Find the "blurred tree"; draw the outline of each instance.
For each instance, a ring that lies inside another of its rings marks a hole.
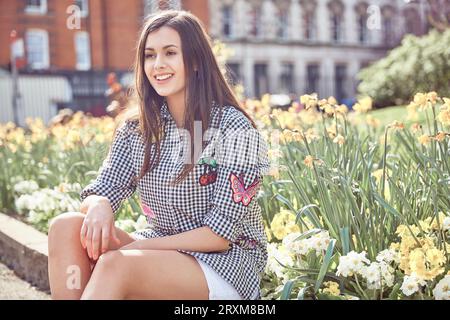
[[[404,104],[411,100],[416,92],[424,92],[435,91],[441,96],[450,96],[450,48],[448,44],[450,43],[450,27],[443,32],[439,32],[433,29],[430,33],[422,37],[407,35],[402,41],[401,45],[393,50],[384,58],[364,69],[362,69],[358,75],[358,79],[362,80],[358,87],[359,93],[372,97],[376,106],[384,106],[396,104]]]

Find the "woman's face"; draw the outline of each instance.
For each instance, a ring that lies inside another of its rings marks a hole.
[[[166,97],[175,95],[180,93],[184,94],[185,86],[185,72],[181,44],[181,40],[178,32],[171,28],[163,26],[159,29],[149,34],[146,41],[144,56],[145,61],[144,66],[145,73],[151,85],[160,96]],[[158,80],[157,76],[164,76]]]

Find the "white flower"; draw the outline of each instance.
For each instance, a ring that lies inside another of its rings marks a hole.
[[[274,243],[269,243],[267,247],[268,251],[268,261],[266,265],[266,272],[270,272],[275,273],[277,277],[282,278],[286,278],[285,272],[285,268],[281,264],[288,266],[293,266],[294,262],[291,256],[289,251],[282,245],[278,246]]]
[[[413,273],[409,276],[405,275],[401,288],[400,288],[403,293],[407,296],[409,296],[413,294],[419,290],[420,286],[425,286],[426,282],[418,277],[415,273]]]
[[[393,249],[386,249],[382,251],[377,255],[376,260],[379,262],[384,262],[388,264],[389,264],[392,262],[399,263],[400,261],[400,257],[397,251]]]
[[[123,220],[119,220],[115,223],[117,223],[117,227],[127,232],[134,232],[135,230],[135,222],[131,219],[121,219]]]
[[[142,215],[140,215],[137,220],[135,226],[136,230],[140,230],[148,228],[149,225],[148,224],[146,216]]]
[[[436,286],[433,291],[433,294],[436,300],[450,300],[450,275],[446,275]]]
[[[330,239],[328,231],[323,230],[307,239],[295,240],[297,238],[302,234],[298,232],[288,234],[283,240],[283,245],[291,252],[295,254],[304,255],[308,254],[309,250],[315,250],[318,256],[327,249],[331,239]]]
[[[316,250],[316,254],[319,255],[324,251],[327,250],[329,244],[331,239],[330,240],[329,232],[327,231],[322,230],[321,232],[313,236],[309,239],[310,245],[312,249]]]
[[[17,183],[14,186],[14,191],[22,195],[29,194],[33,193],[33,192],[38,190],[39,188],[38,184],[34,181],[30,180],[30,181],[25,180]]]
[[[443,230],[446,231],[450,230],[450,217],[448,216],[444,218],[443,223]]]
[[[393,276],[394,269],[390,266],[384,262],[373,262],[368,266],[364,266],[361,271],[360,274],[366,279],[367,283],[368,289],[381,289],[381,286],[388,287],[392,287],[394,283],[394,274]]]
[[[23,195],[16,199],[15,202],[15,206],[18,212],[18,213],[23,214],[27,212],[25,211],[34,210],[36,207],[36,202],[33,196],[29,195]]]
[[[345,277],[352,276],[357,273],[361,273],[366,265],[371,262],[366,258],[366,252],[364,251],[360,253],[356,253],[355,251],[351,251],[347,255],[339,257],[339,264],[337,270],[336,275],[340,276],[341,275]]]

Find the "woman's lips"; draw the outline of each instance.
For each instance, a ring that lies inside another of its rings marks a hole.
[[[159,80],[155,78],[157,84],[164,84],[170,81],[174,76],[173,74],[172,76],[168,78],[163,80]]]

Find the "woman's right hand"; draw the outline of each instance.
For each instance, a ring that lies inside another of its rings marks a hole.
[[[80,238],[82,246],[86,249],[89,257],[95,261],[97,260],[99,256],[108,250],[110,241],[115,241],[120,245],[120,241],[116,234],[114,222],[114,215],[108,199],[104,198],[100,198],[89,204],[80,233]]]

